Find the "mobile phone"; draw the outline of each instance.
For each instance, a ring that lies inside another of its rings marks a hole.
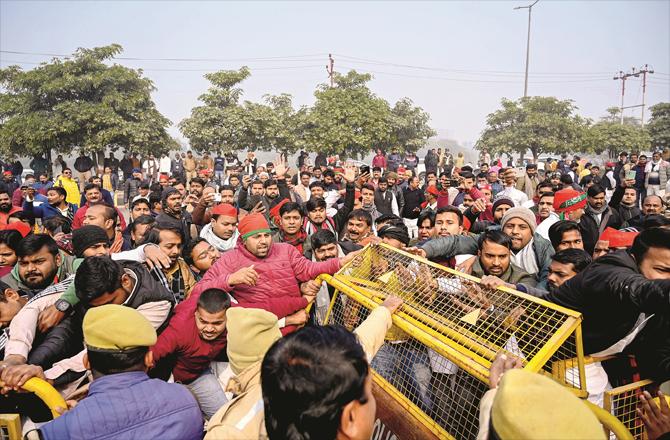
[[[456,179],[450,179],[449,182],[450,187],[458,187],[460,182]]]
[[[214,201],[217,202],[221,202],[221,194],[219,193],[215,193],[214,196]]]
[[[248,197],[247,206],[247,210],[249,211],[255,207],[261,200],[261,196],[259,195],[252,195]]]
[[[54,231],[54,235],[58,234],[63,232],[62,226],[58,226]]]
[[[370,167],[367,165],[362,165],[360,168],[360,173],[363,174],[370,173]]]
[[[625,180],[634,180],[636,177],[636,171],[634,170],[630,170],[625,172]]]

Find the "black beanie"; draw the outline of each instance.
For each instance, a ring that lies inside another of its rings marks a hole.
[[[403,225],[393,225],[387,224],[382,226],[377,233],[378,237],[383,238],[386,236],[393,239],[396,239],[401,242],[405,245],[408,245],[410,241],[407,228]]]
[[[101,243],[109,243],[109,239],[105,231],[100,227],[93,225],[86,225],[74,230],[72,234],[72,242],[74,253],[77,258],[83,258],[84,251],[93,245]]]

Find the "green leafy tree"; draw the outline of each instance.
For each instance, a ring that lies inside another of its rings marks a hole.
[[[391,122],[391,111],[387,102],[373,94],[366,84],[373,78],[368,74],[361,74],[353,70],[344,75],[335,73],[335,87],[331,88],[324,84],[320,85],[315,93],[316,103],[310,108],[302,122],[305,141],[312,151],[341,155],[347,157],[359,157],[365,155],[378,146],[386,146],[390,144],[392,132]]]
[[[638,120],[634,118],[624,118],[624,124],[621,124],[619,109],[615,107],[606,109],[607,114],[598,122],[589,126],[584,137],[584,144],[586,150],[599,155],[607,151],[610,158],[616,158],[621,151],[643,151],[649,148],[651,140],[649,134],[645,128],[641,127]]]
[[[431,128],[428,124],[430,118],[429,114],[420,107],[414,106],[410,98],[405,97],[398,101],[391,111],[390,123],[392,132],[389,147],[396,147],[405,152],[415,152],[425,146],[429,138],[436,135],[436,131]]]
[[[493,154],[498,154],[515,152],[523,156],[529,150],[535,161],[542,153],[558,154],[571,151],[579,151],[583,148],[581,144],[584,135],[585,121],[574,113],[576,108],[571,100],[562,100],[552,97],[542,97],[538,96],[521,98],[515,101],[504,98],[501,103],[502,108],[488,115],[485,128],[476,146],[480,150],[487,150]]]
[[[249,139],[248,144],[251,149],[281,152],[288,154],[292,154],[305,145],[301,135],[304,115],[304,111],[295,111],[292,105],[292,97],[288,93],[278,95],[264,95],[265,104],[245,102],[244,107],[247,112],[247,126]]]
[[[122,51],[121,45],[114,44],[108,46],[89,49],[79,48],[70,59],[55,59],[26,72],[16,65],[0,70],[0,84],[3,90],[0,94],[0,155],[10,157],[43,154],[50,158],[51,151],[66,154],[73,154],[78,150],[91,154],[110,148],[114,149],[123,148],[137,152],[160,154],[178,146],[177,142],[169,136],[166,129],[171,123],[156,108],[151,96],[154,86],[150,80],[142,76],[142,71],[132,69],[116,64],[109,65],[105,63]]]
[[[237,85],[249,77],[251,72],[244,66],[238,70],[225,70],[204,75],[212,85],[199,99],[205,104],[192,109],[191,116],[181,121],[179,127],[184,136],[188,139],[192,148],[200,152],[214,151],[232,152],[249,147],[252,131],[249,126],[249,109],[238,104],[243,92]]]
[[[659,103],[651,107],[651,117],[646,127],[651,138],[652,146],[662,149],[666,149],[670,148],[670,103]]]

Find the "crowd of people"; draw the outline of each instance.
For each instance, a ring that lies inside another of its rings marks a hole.
[[[5,164],[0,191],[0,345],[1,413],[19,412],[38,424],[41,438],[179,438],[362,439],[371,437],[376,412],[368,364],[385,376],[390,346],[383,341],[402,300],[391,295],[351,332],[342,327],[322,325],[333,293],[322,288],[319,274],[333,274],[360,255],[365,245],[383,243],[480,278],[483,285],[494,289],[503,285],[581,313],[585,355],[625,357],[626,362],[594,364],[587,373],[594,378],[588,394],[595,399],[607,389],[643,376],[662,383],[670,378],[670,220],[666,215],[665,185],[670,181],[670,166],[657,151],[650,155],[621,153],[618,163],[593,164],[576,156],[513,167],[483,152],[477,164],[467,164],[463,155],[430,149],[422,163],[416,155],[378,150],[368,166],[330,156],[301,153],[293,169],[284,156],[262,165],[251,151],[242,162],[235,154],[204,154],[199,158],[191,151],[156,158],[128,153],[119,161],[112,152],[99,167],[85,154],[76,159],[73,171],[59,156],[53,170],[42,156],[30,162],[35,174],[15,175],[15,164]],[[502,354],[492,367],[492,393],[482,397],[480,438],[528,438],[523,414],[505,414],[505,401],[523,386],[552,388],[539,379],[511,372],[521,361]],[[51,421],[51,411],[34,395],[17,392],[32,376],[46,379],[69,401],[61,416]],[[647,394],[642,397],[640,413],[651,439],[669,432],[670,411],[661,392],[660,407]]]

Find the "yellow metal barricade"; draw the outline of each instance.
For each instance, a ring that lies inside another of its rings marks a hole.
[[[478,431],[479,400],[488,389],[489,368],[497,353],[506,351],[520,358],[526,370],[550,376],[582,398],[587,396],[584,376],[584,357],[581,338],[581,315],[576,312],[513,290],[484,288],[477,279],[383,244],[369,245],[359,257],[344,267],[335,276],[321,276],[335,290],[326,318],[326,323],[342,325],[351,330],[358,326],[372,310],[390,294],[403,298],[405,304],[393,316],[393,327],[387,334],[385,343],[372,361],[375,382],[436,438],[474,439]]]
[[[649,391],[654,396],[659,385],[649,380],[641,380],[606,391],[604,397],[604,409],[622,422],[625,427],[629,430],[635,439],[643,439],[644,425],[636,410],[640,401],[639,398],[643,391]]]

